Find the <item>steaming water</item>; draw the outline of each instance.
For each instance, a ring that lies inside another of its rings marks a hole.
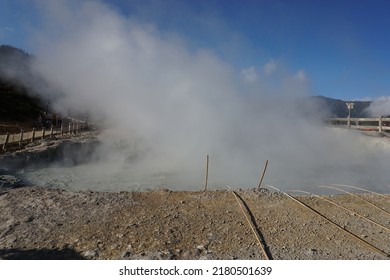
[[[197,174],[179,174],[164,171],[151,173],[141,172],[130,163],[115,165],[109,165],[105,162],[98,162],[73,166],[54,165],[46,168],[20,170],[20,175],[33,185],[38,185],[50,188],[58,188],[68,190],[118,191],[143,191],[161,188],[176,190],[204,190],[204,172],[202,168],[196,170]],[[370,137],[366,136],[360,138],[360,149],[374,150],[378,152],[364,161],[356,161],[341,165],[331,162],[317,162],[299,169],[294,169],[294,162],[290,160],[275,163],[271,160],[262,185],[268,184],[283,189],[300,189],[320,194],[334,193],[338,191],[316,188],[322,185],[342,184],[358,186],[382,193],[390,193],[390,176],[385,163],[389,162],[390,148],[389,138]],[[211,166],[209,176],[209,189],[224,189],[228,186],[232,187],[249,188],[257,187],[259,177],[254,176],[241,184],[227,180],[213,178],[213,167]],[[283,174],[277,172],[283,169]],[[293,171],[288,172],[289,168]]]
[[[95,164],[84,164],[82,165],[68,167],[60,166],[55,166],[33,170],[25,170],[21,172],[22,176],[33,185],[39,185],[51,188],[58,188],[68,190],[82,190],[105,191],[144,191],[157,188],[170,188],[174,187],[179,188],[172,174],[162,173],[149,176],[142,176],[125,169],[105,173],[102,169],[102,167]],[[99,170],[99,175],[95,170]]]

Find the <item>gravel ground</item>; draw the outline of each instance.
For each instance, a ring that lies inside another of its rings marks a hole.
[[[0,259],[261,259],[265,257],[242,209],[232,191],[185,192],[162,190],[143,192],[121,192],[117,193],[93,192],[76,192],[34,187],[22,187],[0,194]],[[367,217],[384,226],[384,228],[368,222],[357,215],[339,208],[315,197],[304,196],[296,197],[356,236],[353,237],[281,193],[264,190],[234,190],[248,207],[265,246],[270,259],[388,259],[390,251],[390,215],[349,195],[325,196],[336,203],[354,210],[361,215]],[[389,203],[390,197],[368,194],[359,195],[385,210],[390,211]]]

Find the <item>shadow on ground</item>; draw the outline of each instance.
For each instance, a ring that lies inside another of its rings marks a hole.
[[[81,255],[72,249],[68,248],[62,249],[33,249],[29,250],[17,249],[0,249],[0,259],[7,260],[81,260],[86,259]]]

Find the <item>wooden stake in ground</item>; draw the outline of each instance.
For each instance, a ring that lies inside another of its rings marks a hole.
[[[208,180],[208,176],[209,162],[209,155],[207,155],[206,160],[206,164],[205,179],[205,189],[203,190],[207,191]]]
[[[3,150],[5,150],[9,140],[9,135],[10,135],[7,131],[3,145]]]
[[[264,168],[262,174],[258,187],[260,190],[262,182],[267,168],[268,162],[268,160],[266,160]]]
[[[23,139],[23,136],[24,132],[22,128],[20,132],[19,145],[19,149],[22,145]]]
[[[35,126],[32,131],[32,134],[31,143],[33,143],[35,139],[35,133],[36,131]]]

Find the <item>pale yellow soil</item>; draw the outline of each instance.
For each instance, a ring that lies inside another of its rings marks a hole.
[[[126,192],[114,193],[92,192],[72,192],[32,187],[16,189],[0,195],[0,259],[76,259],[80,258],[95,259],[261,259],[265,258],[241,208],[231,191],[183,192],[175,192],[164,190],[145,192]],[[269,256],[274,259],[387,259],[390,252],[390,232],[317,198],[303,197],[298,198],[363,240],[352,238],[346,233],[282,194],[263,190],[236,190],[237,194],[244,200],[253,215],[257,229],[263,237]],[[359,213],[377,222],[390,229],[390,215],[347,195],[340,195],[327,198],[348,208],[354,209]],[[364,195],[365,198],[388,211],[390,198],[376,195]],[[367,241],[385,253],[381,253],[361,241]]]

